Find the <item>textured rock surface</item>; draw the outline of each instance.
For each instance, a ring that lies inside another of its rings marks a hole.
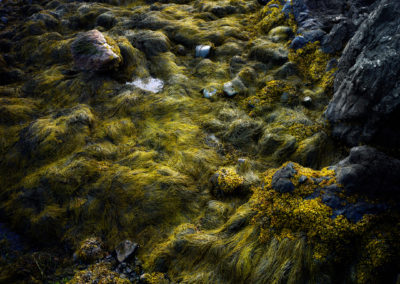
[[[112,46],[106,39],[102,33],[97,30],[93,30],[80,34],[75,41],[71,44],[71,51],[75,62],[75,66],[78,70],[89,71],[101,71],[105,70],[112,69],[118,66],[122,59],[120,54],[118,46]]]
[[[349,145],[356,145],[361,142],[378,144],[383,146],[394,147],[400,145],[400,130],[398,121],[400,116],[400,85],[398,80],[400,73],[400,58],[399,54],[400,44],[399,26],[400,22],[400,2],[394,1],[382,1],[369,17],[359,28],[355,35],[348,43],[338,64],[338,70],[335,81],[335,94],[326,111],[326,116],[332,124],[334,136],[345,141]]]
[[[338,182],[344,185],[345,189],[352,192],[367,193],[376,196],[387,194],[400,195],[400,160],[394,159],[371,147],[365,146],[360,146],[351,149],[349,157],[343,160],[338,164],[337,175]]]

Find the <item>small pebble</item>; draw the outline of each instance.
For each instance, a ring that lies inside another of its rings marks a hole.
[[[197,45],[195,51],[195,55],[196,57],[200,57],[204,58],[208,57],[211,51],[211,46],[207,45]]]

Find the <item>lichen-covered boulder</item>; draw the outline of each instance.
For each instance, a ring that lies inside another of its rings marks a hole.
[[[122,59],[118,45],[110,38],[106,37],[100,32],[97,30],[92,30],[80,34],[71,45],[71,51],[73,56],[75,67],[76,69],[84,71],[102,71],[114,69],[121,63]]]
[[[393,196],[400,194],[400,160],[392,158],[381,152],[371,147],[365,146],[361,146],[352,148],[348,157],[340,162],[337,166],[338,175],[337,176],[339,183],[343,184],[346,190],[352,192],[366,193],[376,195],[389,194]]]

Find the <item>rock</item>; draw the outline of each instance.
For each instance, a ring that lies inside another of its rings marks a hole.
[[[96,25],[99,26],[109,29],[113,27],[116,23],[116,19],[112,12],[107,12],[100,15],[96,18]]]
[[[133,46],[144,52],[148,56],[155,56],[161,53],[168,52],[170,49],[170,43],[168,37],[163,33],[159,31],[143,30],[133,33],[129,32],[126,36]]]
[[[343,208],[341,207],[343,207],[342,202],[342,201],[339,197],[332,193],[327,193],[329,194],[323,194],[322,197],[321,201],[325,204],[333,209]]]
[[[215,95],[217,94],[217,89],[212,87],[210,88],[205,88],[202,90],[203,96],[204,98],[208,98],[209,99]]]
[[[215,55],[219,57],[220,56],[234,56],[242,53],[243,48],[237,43],[233,42],[229,42],[220,46],[215,49]]]
[[[84,71],[102,71],[114,69],[121,63],[122,59],[118,45],[110,39],[106,39],[102,33],[97,30],[92,30],[87,32],[79,34],[72,44],[71,49],[76,69]]]
[[[307,107],[310,107],[312,104],[312,98],[309,96],[307,96],[302,99],[302,104]]]
[[[237,119],[232,122],[227,130],[225,134],[225,139],[229,142],[233,144],[234,146],[239,147],[245,148],[250,146],[251,142],[254,142],[260,134],[262,126],[262,122],[248,118],[244,118],[242,119]]]
[[[274,28],[268,33],[268,35],[269,39],[274,42],[283,42],[288,40],[293,34],[293,32],[291,28],[286,26],[279,26]]]
[[[305,183],[306,182],[308,178],[305,176],[303,175],[299,177],[298,183],[301,184]]]
[[[286,166],[280,169],[273,175],[271,183],[272,188],[277,191],[281,193],[287,193],[293,191],[295,188],[294,184],[290,181],[290,177],[291,179],[297,172],[294,168],[294,167],[293,163],[288,163]]]
[[[303,47],[307,44],[307,40],[302,36],[296,36],[293,40],[290,45],[290,49],[291,48],[295,50],[299,49]]]
[[[352,204],[346,207],[343,214],[346,218],[355,223],[361,220],[364,215],[367,214],[372,214],[377,213],[377,209],[375,205],[367,203],[368,202],[357,202],[356,204]]]
[[[179,44],[179,45],[176,46],[176,53],[179,55],[186,55],[186,50],[184,46]]]
[[[246,89],[246,88],[242,81],[238,78],[234,78],[234,79],[230,81],[225,83],[223,86],[223,90],[226,95],[230,97],[234,96],[245,91]]]
[[[36,21],[41,21],[45,24],[46,28],[50,29],[54,29],[58,26],[60,22],[52,15],[48,13],[40,12],[42,13],[37,13],[32,15],[30,18],[31,20]]]
[[[209,56],[211,51],[211,46],[207,45],[197,45],[195,49],[195,57],[198,57],[205,58]]]
[[[276,77],[280,79],[286,79],[289,77],[297,74],[296,64],[295,64],[292,62],[288,62],[286,63],[277,69],[274,75]]]
[[[215,5],[211,10],[212,13],[216,16],[220,18],[225,17],[225,16],[237,13],[237,10],[235,6],[229,5],[223,6]]]
[[[231,77],[235,77],[238,72],[245,66],[246,62],[241,56],[235,55],[237,56],[233,56],[230,61],[230,71]]]
[[[318,41],[320,41],[326,34],[324,31],[318,28],[317,29],[307,30],[303,32],[302,31],[303,36],[307,43],[312,43]]]
[[[400,143],[400,123],[400,83],[398,79],[400,75],[400,55],[398,51],[400,47],[400,34],[396,31],[400,23],[400,2],[383,0],[359,28],[354,36],[348,43],[339,61],[337,74],[335,78],[334,89],[334,95],[325,113],[326,118],[331,122],[333,136],[345,142],[350,146],[354,146],[360,143],[370,143],[389,148],[398,147]]]
[[[351,148],[350,154],[347,158],[338,163],[336,171],[337,173],[337,181],[344,186],[345,190],[351,192],[357,192],[376,196],[388,194],[395,195],[400,193],[400,160],[392,158],[381,152],[371,147],[365,146]]]
[[[257,41],[255,46],[251,48],[249,56],[250,59],[254,59],[264,63],[269,64],[273,66],[277,66],[282,65],[288,61],[288,55],[287,50],[282,49],[276,46],[276,44],[272,44],[268,42],[259,41],[258,43]]]
[[[351,21],[346,19],[346,20],[340,22],[334,25],[329,34],[324,37],[321,43],[323,52],[332,54],[342,50],[355,31],[355,26]]]
[[[121,263],[125,261],[134,254],[139,247],[138,244],[133,242],[129,240],[124,240],[126,241],[122,241],[116,248],[115,251],[117,256],[117,260]]]

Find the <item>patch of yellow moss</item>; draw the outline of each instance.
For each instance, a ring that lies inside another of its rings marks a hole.
[[[166,279],[164,274],[159,272],[155,272],[150,274],[148,273],[144,274],[142,277],[142,278],[146,284],[166,284],[170,283],[170,281]]]
[[[235,170],[229,169],[222,169],[217,172],[218,174],[218,184],[221,190],[227,193],[231,193],[232,192],[243,184],[244,180],[244,178],[238,175]]]
[[[331,254],[339,256],[345,252],[348,245],[355,239],[363,234],[368,227],[370,218],[365,216],[359,223],[353,223],[341,215],[332,220],[332,209],[328,206],[323,204],[320,197],[312,199],[303,199],[308,195],[312,194],[315,189],[335,183],[334,171],[327,168],[320,171],[304,168],[294,163],[297,174],[291,179],[297,188],[291,193],[286,193],[282,194],[274,190],[271,185],[272,177],[277,170],[271,169],[267,171],[264,180],[265,188],[255,188],[253,197],[252,198],[257,214],[252,221],[261,225],[260,240],[265,242],[272,238],[276,238],[281,240],[286,237],[291,239],[305,234],[309,243],[314,247],[314,258],[318,259],[322,259]],[[321,178],[323,177],[327,178],[318,184],[315,184],[311,178]],[[303,183],[299,184],[298,180],[300,176],[306,176],[307,180]]]
[[[97,260],[103,257],[104,256],[104,252],[102,248],[102,244],[100,240],[97,238],[93,237],[85,240],[81,242],[81,244],[79,248],[76,252],[76,257],[85,262],[89,263],[93,261]]]
[[[79,271],[75,275],[71,280],[66,283],[71,284],[84,284],[88,283],[111,284],[127,284],[132,283],[128,280],[119,277],[119,274],[114,272],[110,270],[111,268],[109,264],[103,263],[99,263],[89,267],[87,270]]]
[[[289,133],[298,139],[299,141],[311,136],[323,130],[323,129],[322,125],[318,124],[307,125],[299,123],[293,123],[293,124],[289,126]]]
[[[289,102],[295,98],[297,94],[297,90],[295,86],[285,81],[281,80],[272,80],[267,82],[265,87],[260,90],[256,95],[249,97],[243,100],[245,104],[251,104],[255,109],[250,112],[250,115],[256,115],[261,107],[271,106],[275,103],[279,102],[281,97],[283,93],[287,93],[288,95]]]
[[[283,6],[279,0],[273,0],[268,3],[261,11],[261,20],[258,24],[259,28],[262,32],[267,34],[273,28],[281,25],[290,26],[295,33],[297,29],[297,24],[292,14],[286,16],[282,11]]]
[[[318,41],[313,43],[309,43],[301,49],[295,50],[291,49],[288,56],[290,61],[296,64],[297,67],[303,77],[313,83],[318,82],[324,78],[324,85],[329,86],[330,77],[328,74],[325,79],[326,69],[327,64],[331,58],[331,55],[323,52],[320,48],[320,44]],[[332,72],[328,73],[332,76]]]

